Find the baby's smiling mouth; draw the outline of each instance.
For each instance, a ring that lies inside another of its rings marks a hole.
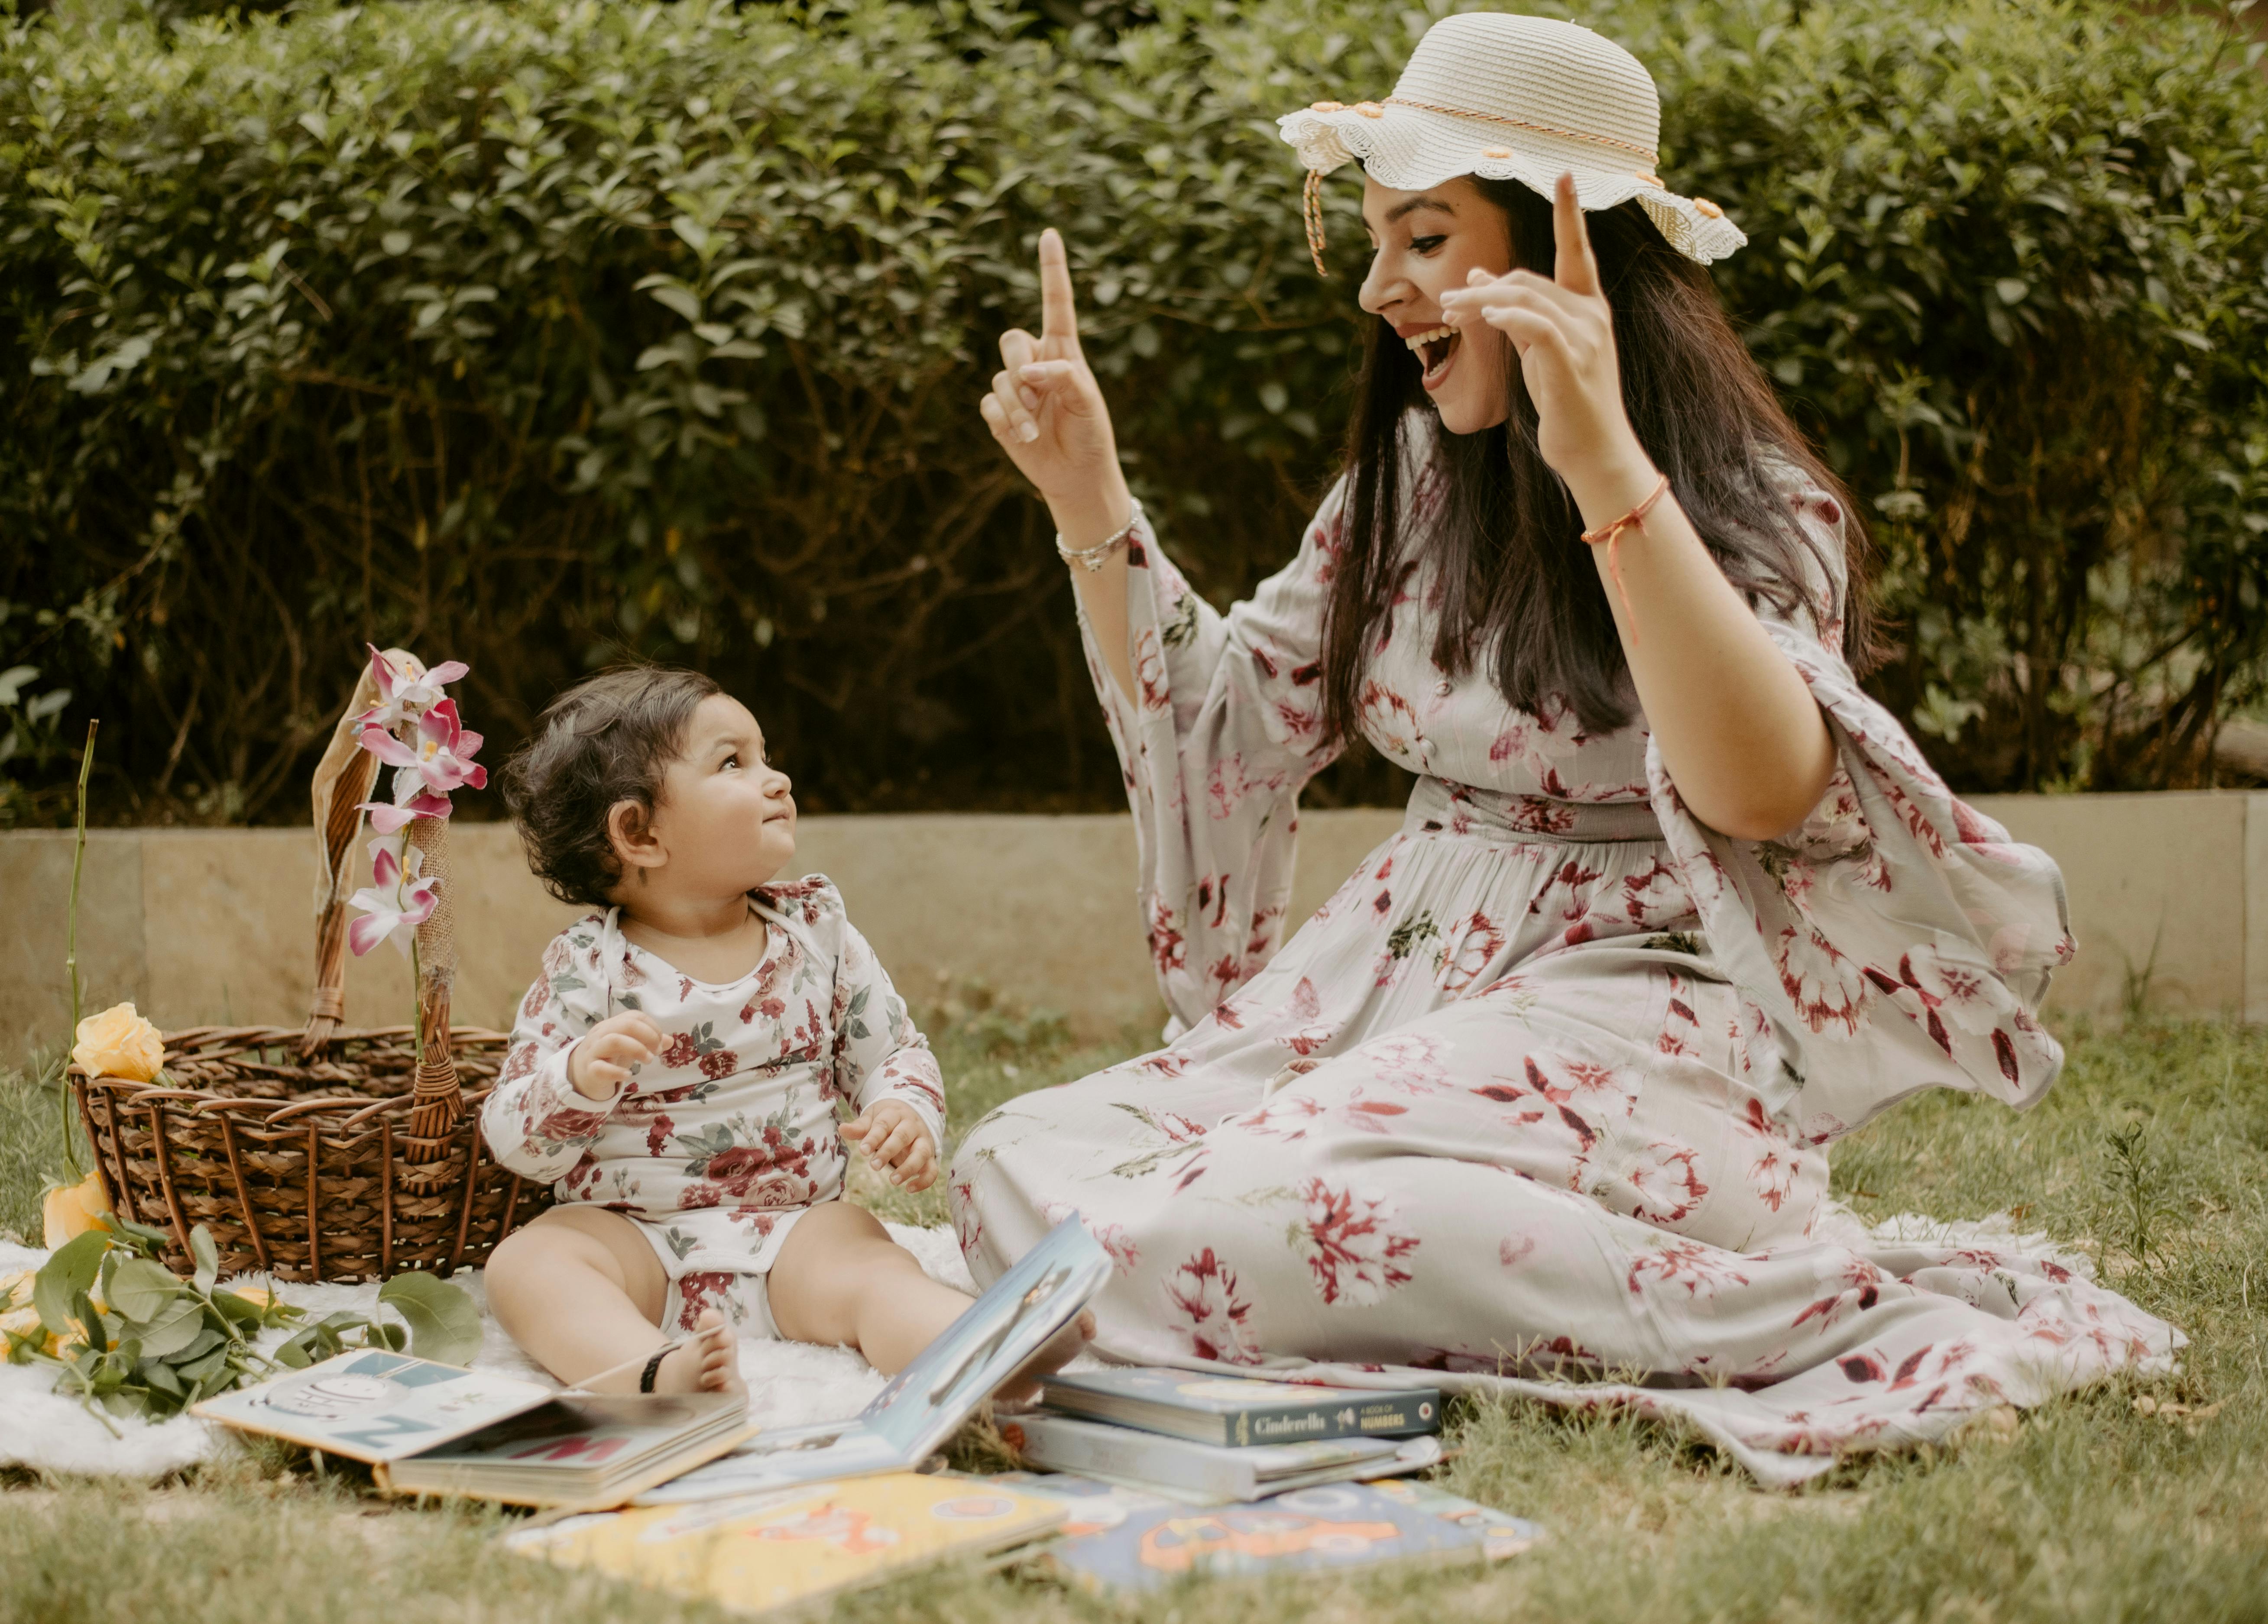
[[[1425,381],[1429,386],[1438,380],[1447,369],[1460,343],[1460,335],[1456,328],[1445,325],[1407,336],[1404,341],[1412,353],[1419,357],[1423,365]]]

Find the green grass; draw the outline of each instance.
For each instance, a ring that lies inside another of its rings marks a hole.
[[[1837,1148],[1836,1189],[1862,1213],[1974,1216],[2015,1207],[2024,1225],[2089,1245],[2113,1282],[2191,1335],[2182,1376],[2147,1389],[2159,1402],[2221,1407],[2207,1420],[2138,1412],[2139,1387],[2116,1385],[2043,1407],[2003,1433],[1980,1425],[1947,1448],[1850,1461],[1800,1494],[1763,1493],[1702,1448],[1643,1422],[1571,1420],[1528,1405],[1462,1404],[1453,1411],[1447,1487],[1543,1521],[1550,1540],[1501,1568],[1385,1570],[1339,1579],[1195,1585],[1125,1609],[1082,1598],[1030,1574],[936,1573],[840,1602],[835,1615],[854,1620],[1140,1620],[1151,1624],[1270,1624],[1292,1618],[1437,1624],[1441,1619],[2010,1620],[2268,1620],[2268,1326],[2253,1298],[2268,1288],[2268,1032],[2202,1022],[2070,1033],[2071,1070],[2051,1099],[2027,1115],[1945,1094],[1913,1102]],[[305,1459],[281,1453],[208,1466],[162,1488],[18,1478],[0,1496],[0,1618],[55,1620],[457,1620],[715,1619],[722,1613],[505,1556],[490,1542],[503,1518],[483,1509],[407,1510],[369,1497],[354,1477],[311,1478]],[[1057,1025],[968,999],[932,1025],[961,1123],[1012,1094],[1079,1074],[1140,1042],[1081,1047]],[[0,1223],[26,1228],[54,1099],[18,1078],[0,1081]],[[935,1194],[891,1202],[890,1216],[932,1222],[943,1210]]]

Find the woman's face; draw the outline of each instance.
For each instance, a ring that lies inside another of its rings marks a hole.
[[[1484,325],[1460,331],[1445,324],[1439,299],[1445,291],[1466,287],[1469,272],[1476,268],[1498,276],[1513,268],[1509,222],[1502,209],[1487,201],[1468,178],[1456,178],[1424,191],[1401,191],[1366,177],[1363,218],[1375,254],[1359,297],[1362,309],[1386,320],[1425,366],[1424,384],[1449,433],[1475,433],[1504,422],[1509,412],[1507,341],[1496,329]]]

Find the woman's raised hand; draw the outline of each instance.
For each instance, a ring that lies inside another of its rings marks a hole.
[[[1538,415],[1538,451],[1582,503],[1586,487],[1620,486],[1650,464],[1627,420],[1621,390],[1611,308],[1605,298],[1572,176],[1562,175],[1553,192],[1556,262],[1550,279],[1521,268],[1498,278],[1474,269],[1468,288],[1445,292],[1440,299],[1446,320],[1461,327],[1482,321],[1505,334],[1519,354],[1524,385]]]
[[[1065,247],[1058,232],[1050,227],[1041,235],[1038,254],[1044,320],[1038,338],[1020,328],[1006,331],[999,342],[1003,364],[979,408],[998,441],[1063,520],[1065,510],[1101,504],[1110,489],[1122,485],[1112,425],[1096,379],[1082,356]]]

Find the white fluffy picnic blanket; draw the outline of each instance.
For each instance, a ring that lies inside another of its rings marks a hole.
[[[73,1398],[54,1393],[54,1366],[0,1364],[0,1463],[51,1471],[153,1479],[234,1447],[227,1429],[187,1415],[154,1424],[129,1417],[111,1417],[122,1436],[115,1437]],[[854,1415],[879,1393],[886,1379],[852,1349],[752,1338],[740,1343],[740,1369],[751,1392],[750,1419],[767,1427],[835,1420]],[[975,1286],[950,1230],[890,1225],[890,1233],[939,1282],[973,1293]],[[454,1275],[482,1304],[485,1339],[475,1366],[535,1380],[548,1380],[485,1312],[483,1281],[476,1270]],[[285,1301],[318,1315],[339,1311],[376,1314],[377,1285],[284,1285],[276,1288]],[[44,1251],[0,1243],[0,1275],[40,1266],[48,1255]],[[232,1283],[269,1284],[265,1275],[248,1275]],[[289,1333],[268,1333],[262,1346],[272,1346]]]

